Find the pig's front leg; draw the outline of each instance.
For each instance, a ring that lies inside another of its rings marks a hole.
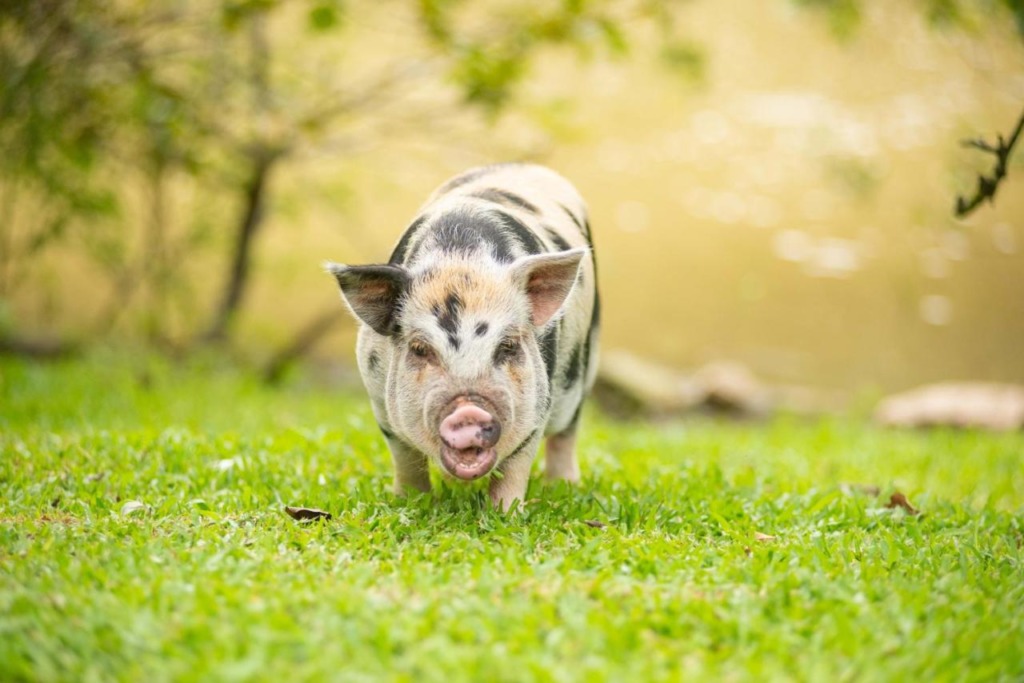
[[[574,425],[561,433],[552,435],[547,438],[545,456],[545,477],[548,482],[561,481],[566,481],[570,483],[578,483],[580,475],[575,453],[576,435],[576,427]]]
[[[502,477],[492,477],[489,490],[490,497],[493,505],[503,512],[507,512],[517,499],[522,506],[525,499],[532,463],[538,449],[541,436],[539,430],[519,451],[500,463],[498,467]]]
[[[431,492],[431,484],[429,474],[428,460],[426,456],[393,437],[388,437],[387,439],[395,470],[393,488],[395,495],[404,495],[407,491],[412,490],[427,492]]]

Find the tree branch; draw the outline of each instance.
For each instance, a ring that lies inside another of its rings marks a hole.
[[[39,360],[53,360],[63,358],[75,353],[78,349],[76,345],[68,341],[46,338],[36,338],[38,339],[0,336],[0,355],[17,356]]]
[[[336,305],[322,312],[299,331],[288,345],[279,350],[266,365],[263,371],[263,380],[269,384],[275,384],[279,382],[287,369],[297,360],[306,355],[317,342],[328,334],[339,323],[346,318],[344,307]]]
[[[955,215],[961,218],[966,216],[982,203],[987,200],[992,202],[1000,184],[1007,174],[1007,163],[1012,150],[1024,128],[1024,112],[1022,112],[1015,129],[1009,140],[1005,140],[1001,134],[997,135],[997,144],[993,145],[981,139],[966,140],[962,142],[963,146],[977,149],[992,154],[996,157],[996,163],[990,176],[979,174],[977,188],[973,197],[968,199],[963,196],[957,196],[955,208]]]

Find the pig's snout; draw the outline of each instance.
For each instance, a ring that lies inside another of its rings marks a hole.
[[[500,424],[486,411],[475,405],[467,404],[459,407],[442,421],[440,427],[440,434],[446,445],[457,450],[463,450],[474,447],[487,449],[493,447],[497,442],[500,436],[501,430]]]
[[[500,424],[490,413],[476,405],[467,403],[458,406],[454,411],[442,420],[439,431],[443,444],[441,455],[442,463],[449,473],[461,479],[468,480],[476,479],[490,471],[498,458],[494,447],[500,438],[501,430]]]

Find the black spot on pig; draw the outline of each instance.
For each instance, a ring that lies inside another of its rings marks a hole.
[[[540,351],[546,370],[549,386],[550,386],[553,380],[557,358],[558,330],[558,325],[552,325],[547,331],[543,333],[539,340]]]
[[[460,316],[465,304],[457,292],[449,292],[445,298],[443,306],[434,305],[433,311],[439,326],[445,334],[449,343],[455,350],[459,349],[461,344],[458,334],[460,323]]]
[[[472,192],[472,196],[502,205],[507,207],[520,209],[536,215],[540,213],[537,207],[522,197],[512,192],[496,188],[487,188]]]
[[[594,305],[590,326],[584,343],[584,347],[582,353],[582,363],[583,365],[581,375],[587,377],[590,369],[591,351],[595,343],[600,321],[600,300],[597,292],[595,288]]]
[[[535,429],[509,454],[505,460],[507,462],[524,450],[534,439],[537,435],[540,429]]]
[[[546,247],[528,226],[505,210],[499,209],[483,212],[469,204],[432,216],[429,227],[430,235],[416,241],[412,247],[400,244],[395,252],[400,252],[404,263],[414,262],[422,250],[432,245],[447,253],[471,254],[486,248],[497,262],[510,263],[521,253],[536,254],[547,251]]]
[[[488,249],[494,259],[500,262],[512,262],[515,258],[513,251],[514,241],[502,222],[494,218],[490,213],[481,214],[468,207],[447,211],[436,217],[432,224],[432,239],[418,242],[416,252],[425,242],[432,241],[442,252],[469,254],[484,248]]]
[[[542,243],[534,233],[522,222],[510,214],[503,211],[496,211],[491,213],[490,218],[496,222],[506,234],[511,234],[522,246],[527,254],[538,254],[547,251]]]
[[[563,380],[563,389],[569,389],[580,379],[582,367],[582,355],[584,350],[582,343],[573,349],[568,362]]]
[[[583,396],[577,406],[569,423],[566,428],[559,433],[558,436],[570,436],[576,432],[579,422],[583,401]]]
[[[546,231],[553,244],[561,251],[569,250],[571,246],[567,241],[552,228],[545,226]]]
[[[475,332],[476,336],[481,337],[487,333],[489,326],[487,322],[479,322],[475,328]]]
[[[413,221],[403,234],[395,248],[389,260],[389,265],[397,265],[405,263],[407,252],[411,241],[427,220],[427,215],[422,215]]]
[[[560,203],[559,205],[581,232],[585,236],[589,238],[589,227],[584,220],[581,220],[571,209]]]

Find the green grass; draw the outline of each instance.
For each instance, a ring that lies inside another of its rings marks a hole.
[[[178,367],[159,361],[108,356],[45,366],[3,360],[0,369],[0,681],[320,680],[491,681],[600,680],[1021,680],[1024,675],[1023,435],[881,431],[853,421],[779,419],[766,424],[617,424],[588,412],[582,446],[584,481],[577,489],[532,483],[525,513],[510,519],[489,510],[480,487],[455,487],[401,501],[387,492],[391,467],[364,398],[297,381],[275,392],[210,358]],[[302,526],[283,513],[285,504],[329,509],[333,521]],[[922,511],[918,517],[884,507],[887,495],[898,488]],[[845,484],[878,484],[883,495],[870,496]],[[121,514],[130,500],[146,507]]]

